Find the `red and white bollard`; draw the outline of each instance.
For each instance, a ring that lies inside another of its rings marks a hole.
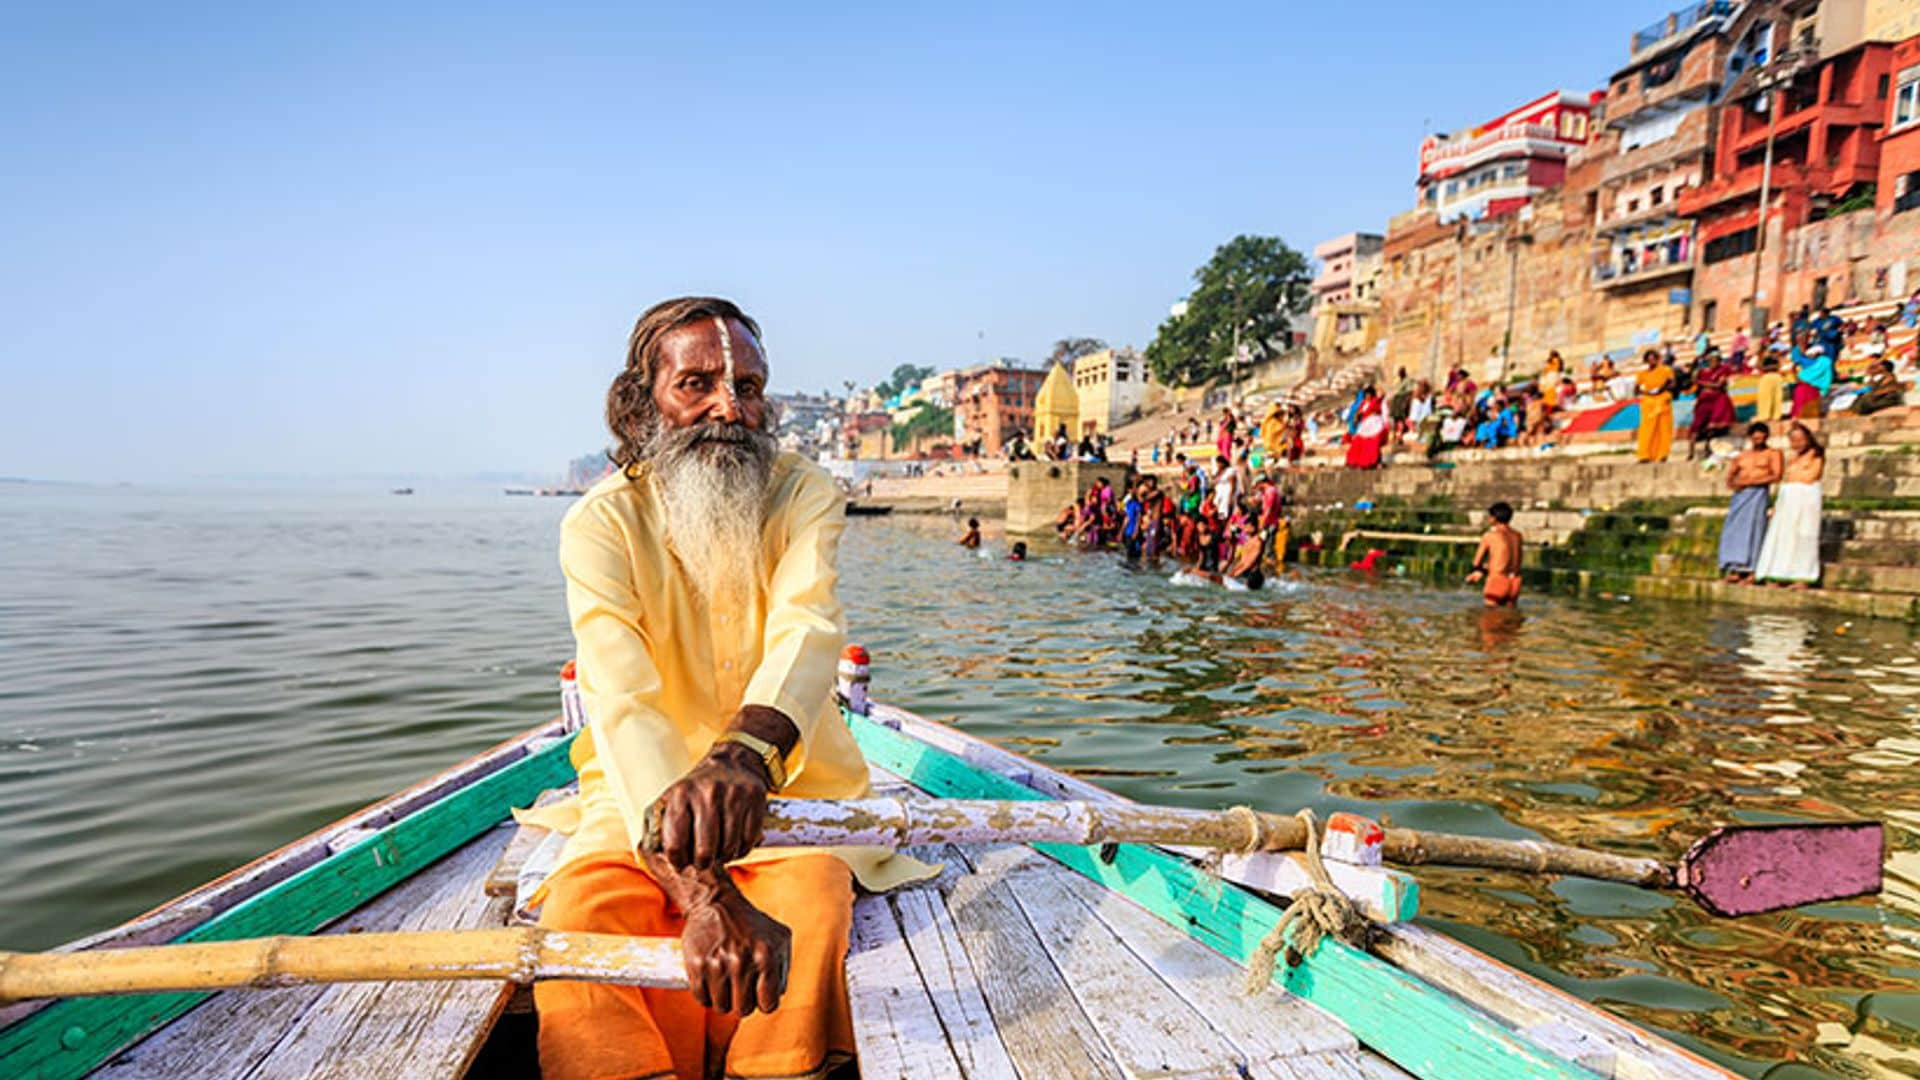
[[[869,692],[871,679],[869,654],[863,646],[856,644],[847,644],[843,649],[839,660],[836,684],[836,695],[847,710],[857,715],[866,716],[870,710]]]
[[[560,676],[563,730],[570,733],[582,730],[586,727],[587,721],[582,695],[578,685],[576,664],[574,660],[568,660],[561,669]]]
[[[1377,867],[1382,865],[1383,857],[1384,830],[1379,824],[1363,816],[1347,812],[1336,812],[1328,819],[1321,845],[1321,854],[1326,859],[1361,866]]]

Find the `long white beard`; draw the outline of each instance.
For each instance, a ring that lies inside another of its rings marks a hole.
[[[669,543],[695,591],[716,611],[741,608],[751,601],[763,570],[762,533],[765,521],[774,449],[772,437],[736,426],[707,425],[659,431],[653,441],[658,450],[651,458]]]

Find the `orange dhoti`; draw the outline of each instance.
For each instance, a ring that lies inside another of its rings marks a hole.
[[[812,854],[730,868],[732,878],[750,904],[792,930],[792,952],[787,989],[776,1012],[739,1018],[700,1008],[687,990],[648,989],[566,981],[544,982],[535,986],[541,1068],[545,1080],[602,1080],[675,1076],[702,1079],[709,1046],[725,1047],[725,1076],[748,1078],[816,1078],[855,1055],[844,970],[853,898],[851,871],[843,860],[828,854]],[[631,855],[605,854],[585,857],[561,867],[546,883],[540,925],[551,929],[679,938],[685,920]]]

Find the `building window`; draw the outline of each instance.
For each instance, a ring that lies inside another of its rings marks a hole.
[[[1751,253],[1756,250],[1758,233],[1756,228],[1750,227],[1712,240],[1705,245],[1703,256],[1705,262],[1711,264]]]
[[[1717,301],[1707,301],[1702,304],[1701,313],[1701,329],[1705,332],[1712,332],[1715,328],[1715,324],[1717,313]]]
[[[1908,126],[1920,119],[1920,64],[1906,69],[1900,73],[1898,87],[1895,93],[1893,127],[1897,130]]]
[[[1650,192],[1650,206],[1661,206],[1664,200],[1664,191],[1662,186],[1654,186]]]

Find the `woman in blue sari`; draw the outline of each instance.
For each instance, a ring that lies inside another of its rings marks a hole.
[[[1804,331],[1794,336],[1791,355],[1796,371],[1796,381],[1794,385],[1792,415],[1796,419],[1817,419],[1822,415],[1824,399],[1831,390],[1835,375],[1835,359],[1818,345],[1808,346],[1807,335]]]

